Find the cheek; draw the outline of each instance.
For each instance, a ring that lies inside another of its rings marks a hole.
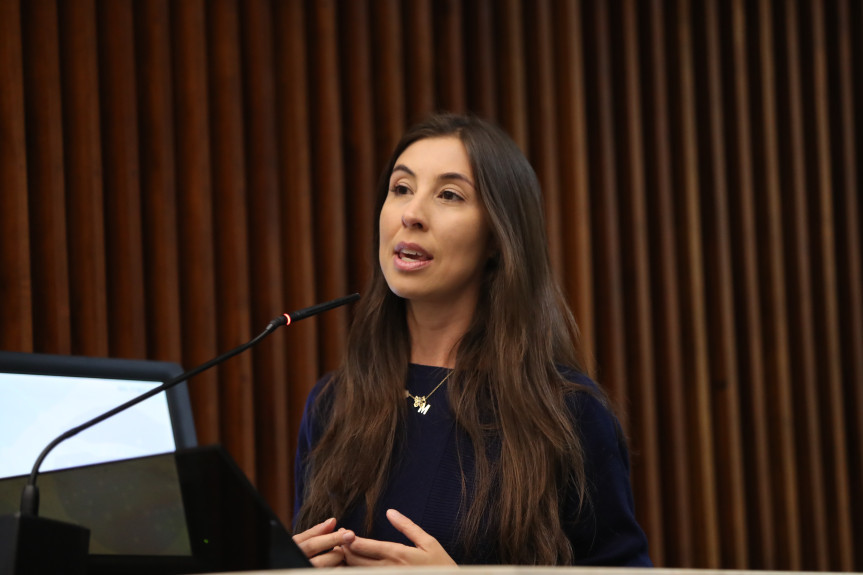
[[[379,217],[378,227],[379,237],[379,256],[382,264],[384,262],[384,258],[390,250],[389,244],[394,234],[392,226],[390,223],[391,219],[387,215],[386,207],[384,207]]]

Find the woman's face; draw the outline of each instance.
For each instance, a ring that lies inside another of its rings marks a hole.
[[[389,191],[379,217],[380,236],[379,253],[380,264],[387,283],[394,293],[415,303],[421,301],[456,305],[461,302],[476,302],[486,262],[490,255],[491,233],[477,189],[466,150],[460,139],[453,136],[428,138],[412,143],[397,159],[390,177]]]

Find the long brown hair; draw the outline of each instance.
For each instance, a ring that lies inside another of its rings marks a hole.
[[[476,185],[490,223],[497,253],[488,263],[477,308],[470,327],[459,343],[454,371],[448,382],[451,410],[459,428],[471,439],[475,454],[474,482],[468,494],[463,473],[463,510],[460,527],[467,548],[479,538],[487,521],[503,562],[534,564],[570,563],[574,555],[561,523],[563,486],[573,486],[580,502],[585,498],[584,466],[581,443],[564,395],[582,387],[561,376],[561,367],[583,371],[576,351],[577,333],[576,323],[552,274],[546,241],[540,187],[534,171],[514,142],[500,129],[478,118],[445,114],[434,116],[407,132],[394,151],[378,185],[377,215],[388,194],[389,177],[396,160],[407,147],[420,139],[454,135],[460,138],[468,153]],[[326,429],[309,457],[307,488],[297,522],[302,529],[331,516],[340,517],[354,505],[365,502],[367,531],[371,528],[374,507],[383,491],[406,408],[403,393],[411,353],[404,301],[389,290],[379,265],[375,267],[370,283],[358,305],[349,336],[346,358],[321,395],[329,397]],[[379,233],[376,225],[374,252],[377,256]]]

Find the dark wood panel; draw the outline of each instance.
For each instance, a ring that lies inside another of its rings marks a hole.
[[[412,29],[409,19],[402,24],[402,17],[410,18],[411,10],[417,9],[421,2],[408,2],[403,13],[397,0],[374,0],[374,9],[372,13],[371,31],[373,35],[373,63],[374,77],[372,81],[375,103],[375,183],[392,150],[402,135],[408,118],[420,117],[432,109],[431,61],[412,52],[418,46],[430,47],[430,40],[422,36],[429,33],[426,28]],[[408,29],[407,38],[403,40],[402,25]]]
[[[371,64],[371,53],[370,20],[367,2],[351,2],[345,8],[340,24],[344,41],[340,58],[344,65],[345,91],[351,96],[347,99],[344,140],[346,181],[350,182],[345,192],[347,227],[346,233],[349,240],[347,265],[349,273],[348,290],[361,291],[370,275],[372,266],[377,265],[377,255],[373,245],[373,233],[377,218],[374,213],[375,201],[375,187],[379,170],[375,156],[375,108],[373,92],[374,76]]]
[[[289,312],[317,302],[314,263],[315,246],[313,224],[310,133],[308,109],[308,72],[307,67],[305,15],[302,0],[292,0],[274,4],[276,88],[277,112],[278,162],[282,193],[281,217],[283,222],[282,230],[284,282],[284,300]],[[307,394],[319,376],[318,327],[315,321],[305,321],[288,327],[283,336],[279,336],[286,357],[288,394],[287,403],[290,455],[294,453],[298,428]],[[289,495],[293,496],[293,484],[286,486]]]
[[[719,563],[723,568],[742,569],[748,564],[746,506],[744,496],[738,362],[735,340],[736,333],[731,255],[731,231],[729,211],[729,183],[727,175],[726,134],[723,119],[725,108],[721,71],[724,65],[720,45],[719,5],[713,0],[709,0],[700,4],[703,29],[695,25],[694,30],[704,47],[693,51],[703,53],[703,65],[695,64],[696,71],[701,70],[701,123],[704,127],[700,184],[702,188],[702,220],[704,224],[705,267],[704,272],[707,341],[709,358],[710,400],[712,410],[715,459],[720,554]]]
[[[732,191],[729,195],[731,237],[732,265],[735,287],[735,313],[737,320],[735,338],[739,368],[741,419],[739,433],[745,438],[743,454],[744,460],[748,555],[746,565],[757,568],[777,569],[770,478],[770,451],[767,404],[769,400],[765,386],[765,360],[763,356],[763,315],[758,293],[760,278],[756,221],[756,193],[754,179],[754,152],[750,93],[747,33],[752,24],[747,18],[743,0],[735,0],[730,7],[729,19],[724,27],[732,73],[725,81],[731,84],[731,107],[725,121],[728,128],[729,170],[728,185]]]
[[[207,53],[206,48],[206,20],[203,1],[172,3],[172,38],[174,50],[174,69],[177,167],[178,215],[180,258],[181,306],[183,321],[183,362],[189,369],[217,356],[216,325],[215,265],[211,167]],[[218,379],[215,370],[196,376],[190,386],[199,444],[219,443],[221,439]]]
[[[592,231],[590,223],[589,165],[588,158],[586,105],[584,62],[585,52],[582,42],[582,8],[580,3],[559,0],[555,6],[554,28],[557,83],[557,119],[559,126],[557,147],[562,160],[559,164],[561,193],[560,204],[563,220],[560,240],[567,262],[563,275],[562,282],[580,330],[580,340],[588,372],[595,373],[595,314],[592,275]]]
[[[615,96],[612,78],[611,32],[609,22],[608,6],[604,3],[596,3],[587,19],[592,30],[588,37],[591,41],[590,47],[596,58],[592,77],[588,76],[590,114],[589,127],[594,133],[588,144],[594,151],[592,158],[594,167],[591,171],[591,186],[592,230],[595,238],[593,268],[595,296],[598,308],[596,328],[598,362],[602,367],[599,379],[614,400],[624,429],[628,432],[628,419],[625,401],[627,387],[626,368],[628,357],[623,329],[625,312],[621,268],[622,264],[617,173],[620,165],[616,156]]]
[[[28,193],[30,220],[31,266],[33,325],[40,327],[32,333],[34,351],[45,353],[71,353],[70,305],[67,244],[67,223],[63,140],[58,18],[56,4],[51,0],[24,3],[21,11],[23,32],[25,109],[27,148]]]
[[[146,316],[140,184],[138,113],[135,67],[135,32],[133,22],[133,7],[130,0],[100,2],[97,7],[98,19],[100,90],[102,118],[102,144],[104,160],[104,192],[107,295],[110,355],[118,357],[146,358]]]
[[[466,84],[468,109],[482,117],[490,119],[498,118],[497,101],[495,97],[497,81],[495,63],[496,58],[494,41],[495,35],[493,16],[493,0],[473,0],[466,3],[465,25],[466,59]]]
[[[247,142],[246,146],[248,191],[248,269],[250,276],[251,323],[253,335],[261,332],[271,319],[285,311],[282,236],[281,199],[279,180],[276,114],[273,41],[273,17],[271,4],[265,0],[251,0],[240,4],[241,16],[242,59]],[[288,455],[295,447],[290,441],[288,406],[287,363],[279,337],[271,336],[255,348],[252,356],[253,380],[249,382],[254,398],[254,422],[250,426],[255,438],[255,450],[257,486],[276,513],[286,525],[290,525],[292,498],[288,488],[292,471]]]
[[[803,86],[798,8],[794,2],[785,2],[783,8],[777,15],[781,20],[779,28],[782,53],[780,81],[782,112],[781,125],[785,127],[781,159],[784,164],[782,185],[784,190],[783,214],[786,237],[785,249],[788,296],[789,340],[794,377],[790,382],[794,391],[797,447],[800,492],[801,524],[805,529],[802,540],[804,568],[822,570],[829,569],[824,468],[821,459],[821,429],[819,411],[821,397],[817,389],[817,366],[812,284],[811,231],[808,224],[807,179],[812,166],[807,165]]]
[[[641,92],[638,17],[637,2],[628,0],[621,7],[620,21],[622,71],[623,111],[620,118],[622,124],[621,185],[621,225],[624,257],[622,281],[625,288],[628,325],[624,331],[628,356],[627,376],[629,380],[630,431],[634,477],[633,484],[639,520],[651,543],[651,557],[658,564],[664,564],[664,535],[662,529],[663,505],[661,486],[660,448],[658,438],[656,367],[656,343],[654,339],[650,264],[649,215],[647,209],[647,190]]]
[[[250,340],[251,310],[249,279],[247,180],[245,156],[245,131],[243,105],[238,3],[232,0],[207,3],[210,108],[214,230],[216,284],[217,338],[219,350],[227,350]],[[251,356],[243,354],[219,366],[219,389],[221,396],[221,425],[224,445],[253,482],[256,478],[255,460],[254,413]]]
[[[649,50],[649,88],[646,92],[646,127],[649,134],[646,163],[649,186],[648,207],[650,218],[655,223],[651,231],[651,241],[654,246],[652,292],[656,294],[654,304],[658,397],[660,428],[659,440],[662,445],[663,501],[669,501],[664,514],[665,546],[665,560],[667,565],[690,566],[695,564],[694,524],[697,520],[690,506],[692,486],[688,470],[690,457],[686,449],[687,439],[683,385],[682,346],[680,326],[678,264],[675,245],[678,240],[673,212],[672,188],[671,115],[667,86],[668,78],[666,49],[664,43],[666,36],[665,15],[660,0],[653,0],[647,7],[648,13],[645,21]]]
[[[467,112],[464,52],[462,4],[461,0],[437,0],[433,3],[435,14],[434,20],[435,64],[436,90],[437,96],[435,109],[461,113]]]
[[[851,527],[845,421],[843,409],[841,351],[839,338],[838,299],[835,223],[833,208],[834,177],[831,171],[832,155],[828,112],[829,92],[827,82],[826,37],[824,8],[821,3],[813,2],[804,17],[809,24],[808,34],[811,34],[811,56],[804,57],[804,61],[812,63],[811,80],[807,82],[812,90],[811,114],[814,134],[809,139],[814,148],[812,184],[808,188],[810,218],[814,248],[813,269],[815,279],[813,287],[814,308],[818,378],[818,392],[823,398],[820,402],[820,415],[822,426],[822,464],[825,469],[826,509],[829,566],[831,570],[853,571],[853,544],[851,538]]]
[[[841,0],[836,3],[835,22],[836,53],[830,59],[836,62],[837,99],[834,137],[839,149],[834,156],[840,158],[836,186],[838,301],[842,311],[840,315],[840,342],[842,353],[843,393],[848,444],[846,457],[849,465],[849,478],[852,501],[849,507],[852,518],[851,533],[859,539],[863,530],[863,497],[853,497],[854,493],[863,493],[863,418],[859,416],[863,411],[863,297],[858,286],[863,286],[863,253],[861,249],[860,210],[860,176],[857,159],[863,140],[855,141],[854,127],[860,124],[860,113],[855,103],[860,99],[863,82],[855,92],[853,45],[853,17],[848,0]],[[855,560],[856,570],[863,562],[863,546],[855,545]],[[857,58],[859,69],[863,69],[863,58]],[[863,11],[859,11],[859,21],[863,23]],[[857,55],[861,53],[859,39]]]
[[[704,299],[703,233],[701,224],[698,152],[699,145],[695,114],[696,100],[694,81],[693,31],[691,25],[691,3],[687,0],[679,0],[670,10],[669,31],[676,51],[670,63],[674,122],[676,129],[672,133],[675,162],[675,213],[680,231],[678,239],[683,355],[684,376],[687,383],[685,389],[691,471],[692,490],[691,511],[698,519],[694,524],[696,564],[719,565],[719,542],[715,460],[713,451],[712,420],[710,401],[706,306]]]
[[[554,82],[554,57],[552,31],[552,12],[549,0],[533,2],[526,10],[527,44],[530,48],[527,55],[529,61],[527,79],[529,85],[536,86],[537,90],[533,91],[529,100],[529,110],[530,124],[535,127],[530,133],[529,157],[542,187],[545,222],[552,269],[558,279],[563,279],[563,257],[561,243],[562,214],[559,209],[560,202],[559,165],[561,160],[557,153],[557,124]]]
[[[341,148],[343,138],[341,104],[342,89],[338,57],[337,4],[331,0],[315,2],[311,8],[310,41],[310,59],[313,85],[311,92],[314,202],[317,291],[318,298],[323,301],[343,296],[347,292],[346,256],[345,185],[344,166]],[[347,312],[343,307],[322,315],[317,321],[321,327],[320,336],[321,373],[337,368],[342,356],[347,330]]]
[[[764,264],[764,273],[761,285],[761,300],[764,305],[764,350],[768,395],[773,400],[768,403],[771,443],[775,446],[771,451],[771,467],[779,472],[772,473],[775,541],[775,553],[781,569],[798,570],[802,568],[802,555],[800,526],[801,516],[797,499],[798,479],[794,433],[795,425],[792,402],[790,351],[786,303],[788,299],[785,280],[785,267],[783,249],[784,235],[782,227],[782,194],[780,186],[779,135],[777,101],[777,64],[774,46],[773,10],[769,0],[761,0],[757,6],[757,28],[753,29],[758,55],[753,63],[752,76],[757,86],[757,112],[752,115],[759,120],[754,125],[758,141],[755,186],[765,191],[759,197],[761,260]]]
[[[496,25],[499,31],[498,58],[498,72],[499,84],[498,88],[500,116],[498,122],[526,154],[529,149],[527,109],[524,33],[522,29],[523,21],[522,1],[518,0],[504,0],[497,5],[498,11]]]
[[[72,353],[84,355],[105,356],[109,354],[108,308],[105,296],[107,289],[103,175],[96,12],[94,0],[83,0],[75,3],[60,2],[58,14],[62,73],[64,149],[66,180],[70,286]]]
[[[144,275],[147,316],[147,339],[148,357],[178,362],[182,360],[182,345],[177,203],[177,176],[172,71],[170,0],[136,3],[135,23],[136,53],[138,72],[138,83],[140,154],[140,179],[143,225]]]
[[[26,146],[24,104],[23,57],[20,8],[17,2],[1,2],[0,7],[0,87],[0,139],[5,147],[0,162],[0,223],[0,301],[4,302],[0,310],[0,349],[20,351],[32,351],[33,343],[29,230],[27,197]]]
[[[383,51],[394,50],[405,55],[403,60],[397,60],[392,56],[385,61],[389,66],[382,70],[382,81],[386,82],[384,90],[388,89],[386,84],[397,90],[401,89],[407,105],[406,124],[413,124],[434,111],[437,106],[435,90],[435,63],[433,15],[431,0],[420,0],[404,3],[404,25],[408,33],[400,34],[401,26],[396,2],[379,0],[380,6],[378,10],[378,19],[383,28],[382,32],[390,33],[392,36],[385,35],[381,45]],[[389,145],[378,153],[382,165],[404,130],[405,124],[397,125],[398,133],[390,132]]]

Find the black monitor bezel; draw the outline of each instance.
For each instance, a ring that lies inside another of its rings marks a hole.
[[[33,375],[48,375],[160,382],[164,383],[173,379],[182,374],[184,370],[178,363],[156,360],[146,360],[21,352],[0,351],[0,373],[9,373]],[[186,380],[165,391],[177,450],[197,447],[197,439],[190,397]]]

